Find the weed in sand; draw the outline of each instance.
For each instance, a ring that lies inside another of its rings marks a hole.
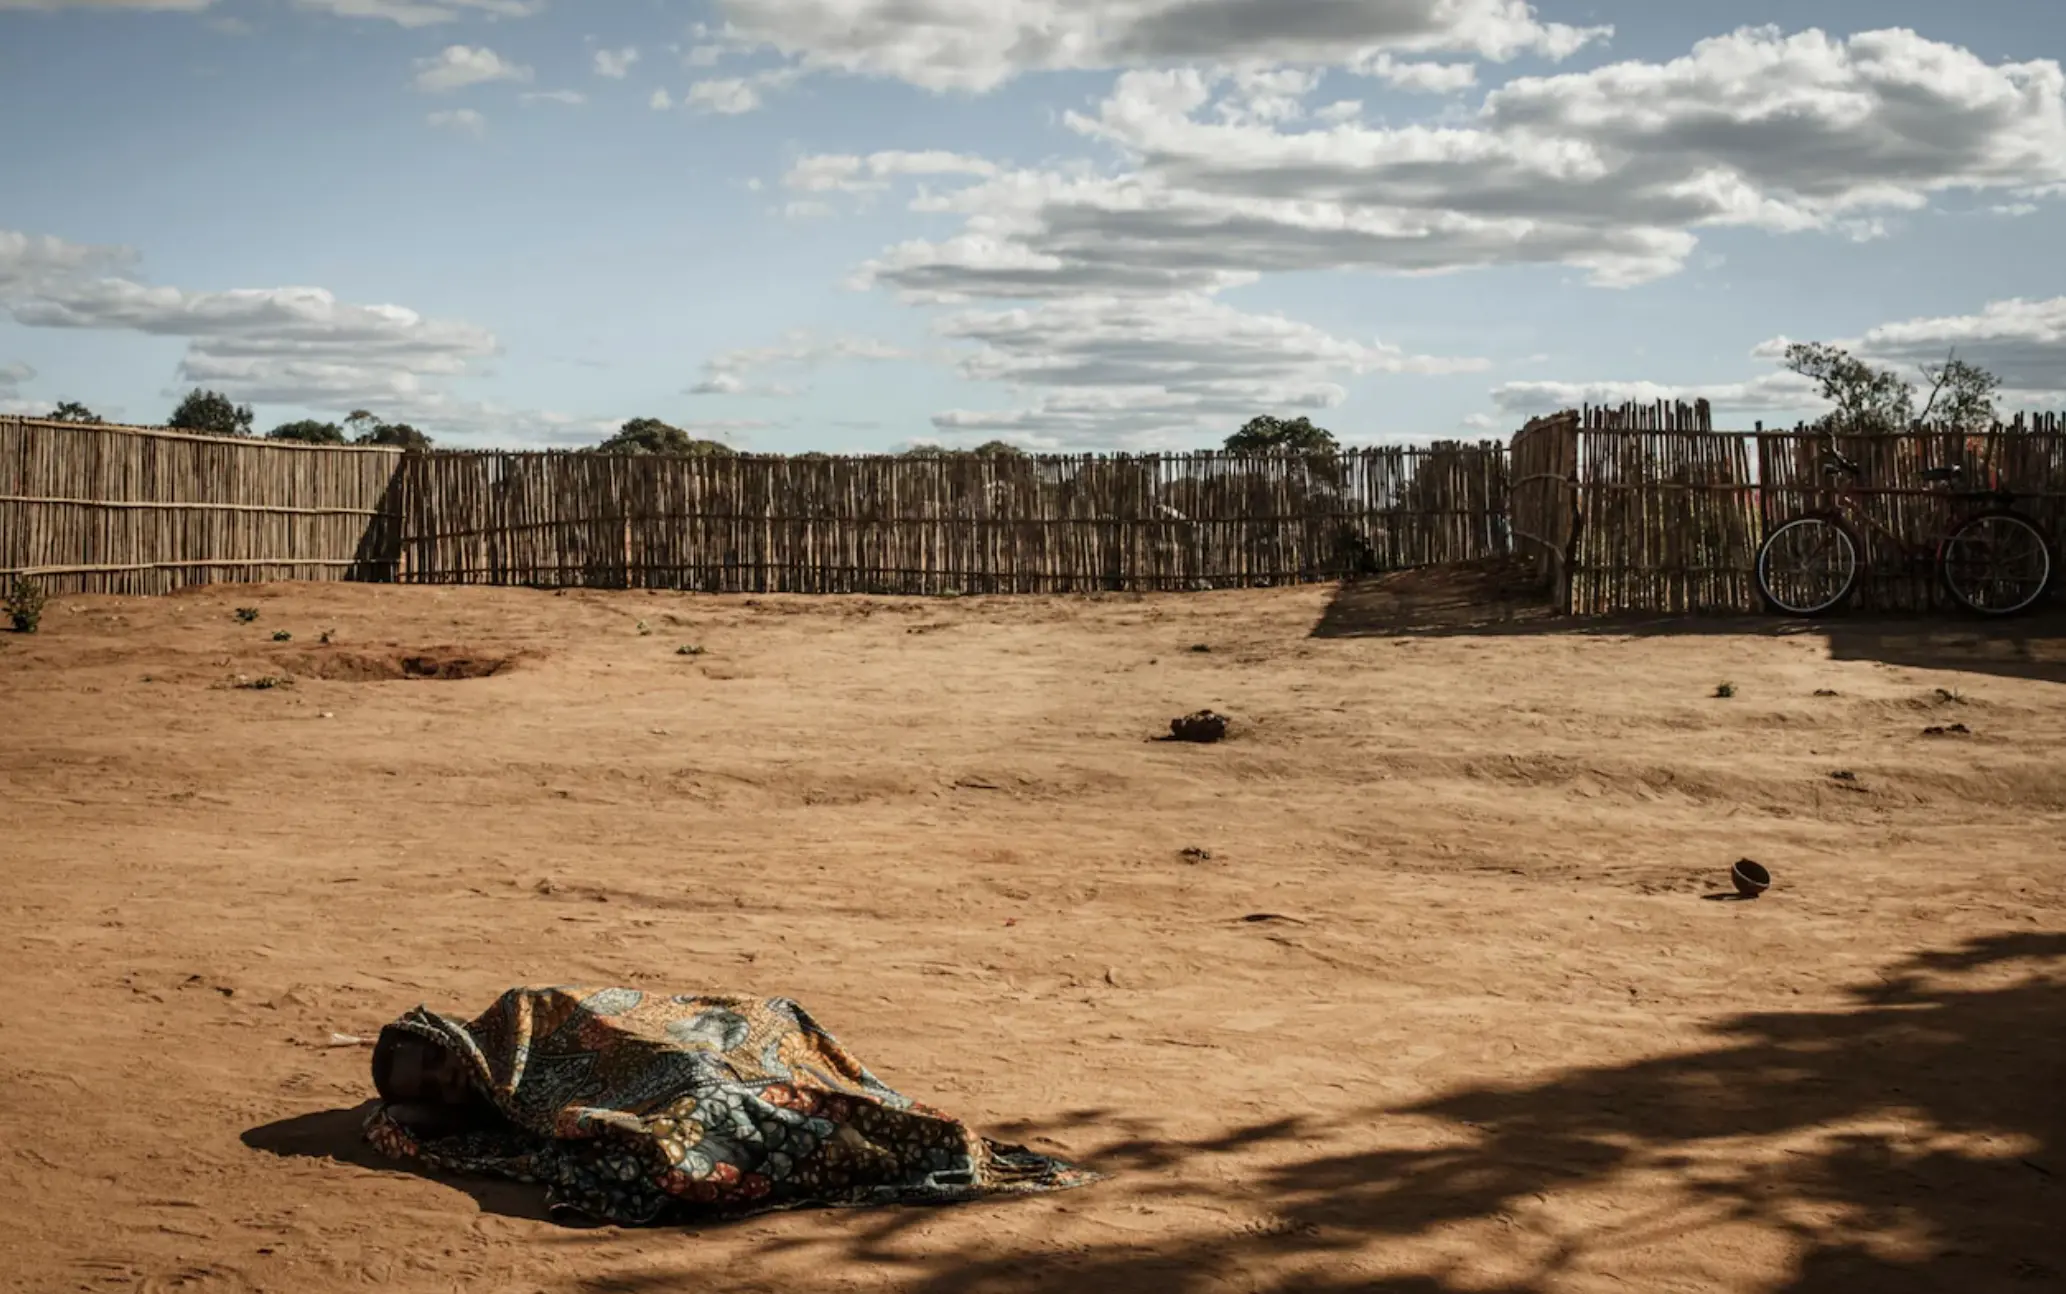
[[[1719,699],[1729,699],[1735,697],[1736,689],[1733,683],[1725,682],[1718,685],[1714,692],[1714,696]]]
[[[292,637],[292,632],[283,629],[274,632],[272,636],[273,641],[282,643],[291,641]]]
[[[705,648],[695,645],[683,645],[677,648],[677,655],[686,656],[700,656],[705,654]]]
[[[256,621],[260,614],[259,609],[251,607],[239,607],[234,612],[235,618],[239,623],[248,624]]]
[[[16,633],[36,633],[39,627],[47,597],[40,584],[33,580],[22,579],[17,581],[13,590],[3,602],[12,627]]]

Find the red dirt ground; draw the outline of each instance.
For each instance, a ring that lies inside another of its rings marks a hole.
[[[2066,649],[2035,627],[1989,636],[1962,626],[1779,633],[1764,623],[1580,631],[1525,615],[1462,632],[1411,585],[1089,600],[820,600],[341,586],[210,589],[158,600],[56,597],[38,636],[0,635],[0,1186],[9,1221],[0,1277],[11,1289],[205,1292],[815,1290],[1606,1294],[2066,1289],[2066,771]],[[430,1179],[376,1159],[357,1139],[368,1053],[345,1044],[419,1002],[466,1015],[523,982],[599,982],[798,997],[888,1082],[999,1134],[1106,1168],[1112,1180],[1076,1193],[950,1209],[791,1213],[697,1230],[564,1229],[521,1187]],[[1235,738],[1215,747],[1150,742],[1171,717],[1208,706],[1236,717]],[[1778,876],[1761,902],[1707,901],[1746,855]]]

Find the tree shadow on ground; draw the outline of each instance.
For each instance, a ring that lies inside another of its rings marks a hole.
[[[1064,1200],[1079,1215],[1115,1209],[1113,1191],[1194,1208],[1182,1217],[1266,1213],[1267,1226],[1221,1225],[1138,1242],[1024,1241],[994,1234],[978,1244],[945,1243],[924,1209],[887,1210],[836,1228],[789,1228],[730,1258],[725,1278],[750,1279],[763,1258],[860,1263],[921,1294],[1002,1294],[1051,1289],[1094,1294],[1195,1294],[1234,1287],[1332,1294],[1552,1294],[1588,1277],[1638,1287],[1759,1289],[1764,1294],[1976,1294],[2066,1287],[2066,1045],[2066,933],[1993,937],[1893,965],[1834,1010],[1746,1015],[1715,1024],[1711,1044],[1687,1053],[1565,1073],[1530,1085],[1470,1087],[1419,1105],[1330,1120],[1294,1113],[1203,1141],[1167,1141],[1094,1112],[1072,1118],[1051,1132],[1102,1126],[1118,1136],[1090,1159],[1120,1180]],[[587,1277],[562,1288],[584,1294],[660,1292],[716,1275],[670,1259],[661,1266]],[[1701,1233],[1758,1231],[1783,1241],[1788,1265],[1759,1275],[1728,1265],[1729,1249],[1699,1250]],[[1535,1214],[1536,1205],[1604,1191],[1622,1204]],[[1387,1130],[1432,1122],[1450,1134],[1406,1149]],[[1498,1273],[1460,1258],[1454,1227],[1481,1226],[1469,1249]],[[1238,1151],[1247,1165],[1237,1176],[1203,1162]]]
[[[1998,622],[1956,617],[1848,615],[1813,621],[1789,620],[1763,615],[1699,616],[1628,615],[1580,617],[1555,614],[1530,573],[1508,562],[1406,572],[1340,584],[1310,636],[1319,639],[1497,638],[1513,636],[1608,637],[1821,637],[1834,661],[1870,661],[1912,668],[1969,672],[2066,683],[2066,610],[2054,609]]]

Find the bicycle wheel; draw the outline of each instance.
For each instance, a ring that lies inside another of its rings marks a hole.
[[[1945,589],[1956,602],[1973,613],[1986,616],[2008,616],[2031,608],[2047,594],[2054,571],[2048,542],[2034,523],[2017,513],[2005,510],[1984,512],[1967,519],[1952,531],[1939,548],[1938,569]]]
[[[1772,610],[1793,616],[1813,617],[1839,610],[1856,591],[1863,545],[1848,524],[1834,516],[1807,516],[1784,523],[1768,537],[1758,552],[1755,577],[1761,594]]]

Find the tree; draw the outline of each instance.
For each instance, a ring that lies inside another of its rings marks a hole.
[[[1999,417],[1993,394],[2001,387],[2000,379],[1987,370],[1958,359],[1954,351],[1941,366],[1923,368],[1924,375],[1932,384],[1932,391],[1923,416],[1925,420],[1934,420],[1953,430],[1970,433],[1990,429]]]
[[[254,415],[250,405],[235,405],[225,396],[211,390],[196,389],[190,392],[180,403],[166,423],[169,428],[204,434],[228,436],[247,436],[251,434]]]
[[[1913,417],[1913,387],[1893,371],[1876,367],[1850,354],[1843,348],[1823,343],[1797,343],[1787,346],[1783,362],[1787,369],[1817,382],[1822,396],[1836,407],[1824,420],[1834,426],[1863,431],[1906,430]]]
[[[394,423],[376,422],[373,426],[361,431],[354,439],[354,444],[398,447],[410,452],[425,452],[432,448],[432,439],[425,433],[407,423]]]
[[[65,401],[59,403],[53,411],[47,415],[46,421],[98,425],[105,421],[80,402]]]
[[[347,442],[342,428],[336,424],[305,419],[280,425],[266,433],[266,439],[323,445],[341,445]]]
[[[1264,414],[1252,419],[1225,441],[1224,448],[1233,453],[1269,453],[1278,452],[1308,454],[1333,453],[1339,446],[1331,431],[1314,425],[1306,415],[1288,421]]]
[[[627,454],[673,456],[728,456],[736,453],[732,448],[719,442],[695,438],[686,431],[655,418],[641,417],[627,420],[615,435],[584,452],[607,454]]]

